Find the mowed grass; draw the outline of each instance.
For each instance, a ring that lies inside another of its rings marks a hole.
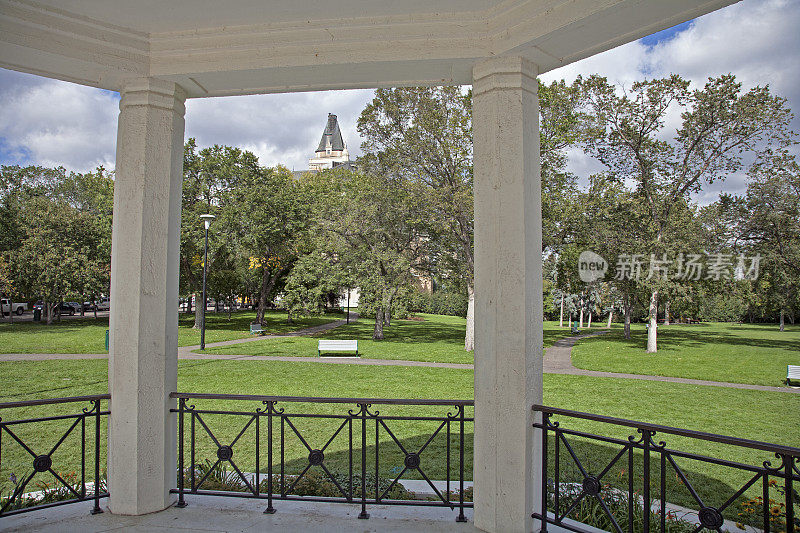
[[[544,403],[553,406],[788,445],[800,443],[800,426],[786,423],[800,413],[800,395],[658,382],[560,375],[544,375]],[[204,392],[304,396],[457,399],[473,398],[473,371],[460,369],[345,365],[298,362],[208,360],[204,361],[180,361],[178,389],[183,392]],[[4,401],[106,392],[107,360],[56,360],[44,362],[0,362],[0,389]],[[284,426],[286,447],[283,461],[286,473],[299,473],[307,466],[308,451],[294,432],[295,428],[312,448],[322,448],[357,405],[320,404],[283,402],[277,406],[288,413],[321,414],[341,417],[337,419],[289,417],[295,427]],[[677,459],[704,498],[720,504],[747,480],[740,472],[716,466]],[[769,454],[661,434],[655,440],[665,440],[671,448],[757,465],[770,458]],[[442,422],[438,421],[390,421],[386,423],[406,450],[417,451]],[[34,427],[15,426],[14,430],[33,450],[49,450],[69,422],[57,421]],[[216,438],[229,444],[251,419],[249,415],[200,415]],[[445,478],[446,431],[444,427],[422,454],[422,467],[431,478]],[[403,455],[390,435],[381,427],[378,443],[382,476],[394,478],[402,469]],[[590,470],[601,470],[619,449],[611,446],[569,438]],[[30,471],[31,458],[10,440],[4,440],[0,480]],[[349,427],[347,423],[325,449],[326,464],[332,471],[347,472]],[[253,423],[234,446],[236,466],[245,471],[255,471],[255,427]],[[399,407],[374,404],[369,408],[382,414],[442,417],[457,412],[453,407]],[[633,433],[623,428],[561,417],[562,427],[623,438]],[[4,410],[3,420],[80,411],[81,404]],[[70,472],[79,468],[76,434],[55,453],[56,471]],[[218,409],[251,412],[264,407],[259,401],[189,401],[200,409]],[[216,449],[209,435],[197,422],[197,462],[214,461]],[[471,479],[473,425],[465,424],[465,474]],[[456,424],[451,422],[451,476],[456,475],[458,443]],[[354,468],[360,468],[360,422],[353,421]],[[375,424],[368,422],[368,466],[373,469],[375,449]],[[670,502],[689,504],[691,499],[670,479]],[[274,464],[279,464],[280,420],[274,419]],[[608,482],[622,481],[625,460],[608,474]],[[262,418],[260,428],[263,447],[266,438],[267,422]],[[565,463],[565,477],[577,473]],[[261,470],[268,468],[261,457]],[[105,423],[100,428],[105,439]]]
[[[610,334],[583,339],[572,350],[572,362],[575,367],[592,370],[689,378],[738,383],[779,386],[785,381],[787,364],[800,365],[800,326],[786,326],[785,332],[780,332],[775,324],[744,324],[711,323],[706,324],[658,326],[658,351],[654,354],[645,353],[646,331],[643,325],[634,324],[631,329],[631,339],[625,340],[621,328],[614,328]]]
[[[463,347],[467,321],[460,317],[424,314],[420,314],[413,320],[393,320],[391,326],[384,326],[385,340],[373,341],[374,320],[362,318],[353,323],[309,337],[281,338],[269,338],[249,343],[207,349],[204,353],[230,355],[272,356],[317,356],[318,339],[358,339],[359,354],[364,358],[472,364],[474,360],[472,352],[466,352]],[[568,327],[560,328],[556,322],[544,322],[544,346],[550,346],[557,340],[571,335]]]
[[[108,318],[95,318],[86,316],[88,318],[73,318],[55,322],[50,325],[30,322],[0,322],[0,353],[105,353],[105,333],[108,328]],[[240,311],[232,314],[230,320],[226,313],[217,313],[209,312],[206,317],[206,342],[210,343],[248,337],[250,324],[255,317],[255,311]],[[299,318],[288,324],[285,312],[267,311],[264,319],[266,332],[280,334],[326,323],[343,318],[342,313],[332,313],[321,316]],[[180,314],[179,319],[179,346],[191,346],[200,344],[200,331],[193,329],[194,315]]]

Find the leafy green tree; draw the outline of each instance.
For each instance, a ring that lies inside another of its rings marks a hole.
[[[318,249],[328,257],[335,257],[344,272],[349,273],[361,291],[360,308],[363,302],[375,311],[374,339],[379,340],[384,338],[383,328],[391,314],[392,304],[399,291],[411,282],[413,268],[418,267],[420,259],[426,255],[424,246],[429,242],[424,236],[422,223],[424,211],[419,197],[406,181],[389,176],[344,170],[331,170],[309,177],[309,186],[314,196],[313,232],[320,237]]]
[[[408,181],[419,197],[425,200],[427,255],[421,258],[419,269],[436,278],[444,278],[467,293],[469,300],[464,349],[472,351],[474,344],[474,236],[471,115],[471,91],[465,92],[456,87],[417,87],[394,89],[377,89],[375,99],[363,110],[358,122],[358,129],[364,139],[362,146],[365,155],[358,162],[367,172],[378,175],[395,176]],[[560,83],[539,86],[541,110],[541,152],[543,183],[543,217],[545,228],[544,247],[561,241],[564,229],[558,221],[566,210],[576,179],[565,171],[566,159],[563,151],[585,135],[583,116],[579,112],[579,104],[583,96],[579,85]]]
[[[770,276],[773,299],[778,308],[780,331],[784,330],[785,315],[789,311],[794,318],[793,304],[797,301],[800,284],[800,167],[794,157],[784,149],[768,154],[757,163],[750,172],[748,186],[745,198],[746,208],[742,222],[743,237],[749,244],[750,250],[763,258],[764,266]]]
[[[288,274],[298,255],[297,246],[308,222],[309,210],[302,189],[294,179],[292,173],[284,167],[270,168],[257,168],[240,176],[237,187],[232,191],[232,204],[236,208],[229,211],[229,222],[222,222],[236,228],[236,234],[242,254],[249,258],[249,268],[258,278],[257,299],[258,303],[256,321],[262,323],[265,310],[281,280]]]
[[[594,133],[587,145],[587,151],[606,166],[610,177],[624,183],[634,183],[634,195],[643,208],[641,250],[647,256],[662,257],[668,250],[668,231],[675,226],[675,210],[686,206],[690,195],[701,190],[703,185],[725,177],[743,167],[743,154],[759,154],[768,146],[778,147],[791,142],[788,126],[791,116],[783,98],[773,96],[767,87],[756,87],[744,93],[732,74],[709,79],[702,89],[691,89],[687,81],[676,75],[667,78],[635,82],[629,91],[621,94],[604,78],[595,75],[582,81],[587,100],[587,112],[593,123]],[[648,282],[649,308],[648,353],[657,351],[657,318],[659,295],[664,289],[661,279]],[[668,114],[680,112],[681,126],[669,137],[666,126]]]

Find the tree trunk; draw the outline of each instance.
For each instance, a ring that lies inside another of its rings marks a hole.
[[[187,314],[191,314],[192,312],[194,296],[193,294],[189,294],[187,298],[187,307],[186,312]]]
[[[195,303],[195,320],[194,324],[193,329],[200,329],[202,320],[202,313],[205,302],[202,301],[202,293],[200,298],[198,298],[195,292],[196,305]]]
[[[592,313],[590,310],[588,313],[588,321],[587,328],[591,328],[592,318]]]
[[[795,325],[795,320],[794,311],[793,311],[787,316],[789,316],[789,320],[792,325]]]
[[[784,309],[780,309],[780,325],[779,329],[782,333],[785,329],[785,313]]]
[[[293,322],[291,314],[291,310],[287,308],[287,323],[291,324]]]
[[[93,295],[91,300],[89,301],[93,302],[93,310],[94,318],[96,321],[97,317],[97,303],[94,295]]]
[[[83,303],[84,302],[86,301],[85,296],[86,295],[83,295],[81,296],[82,300],[80,303],[81,307],[81,317],[85,317],[85,309]]]
[[[373,335],[373,340],[384,340],[384,333],[383,329],[384,321],[384,310],[382,306],[378,306],[376,310],[375,323]]]
[[[664,318],[664,324],[665,326],[670,325],[670,302],[668,299],[665,303],[664,310],[665,315]]]
[[[280,274],[280,271],[276,271],[272,276],[265,267],[263,270],[261,289],[259,296],[257,313],[256,318],[256,323],[262,324],[263,320],[268,298],[271,293]]]
[[[391,326],[391,321],[392,305],[393,299],[398,289],[393,289],[389,294],[384,312],[384,322],[385,326]]]
[[[561,298],[560,307],[560,322],[559,327],[563,327],[564,306],[564,302],[565,298],[563,294],[562,294]]]
[[[467,288],[468,294],[468,304],[466,321],[465,348],[466,351],[474,351],[474,309],[475,305],[474,286],[470,284]]]
[[[651,295],[649,310],[649,321],[647,335],[647,342],[646,353],[657,353],[657,321],[658,299],[658,291],[654,290]]]
[[[583,305],[583,301],[581,298],[580,302],[580,306],[579,323],[579,328],[582,329],[583,327],[584,312]]]
[[[630,339],[631,310],[631,306],[629,298],[627,296],[623,298],[624,318],[624,335],[625,339]]]
[[[227,301],[228,307],[228,320],[231,320],[232,314],[232,308],[234,300],[231,298],[230,297]]]
[[[613,309],[609,311],[609,313],[607,327],[608,328],[610,329],[612,324],[613,314]]]

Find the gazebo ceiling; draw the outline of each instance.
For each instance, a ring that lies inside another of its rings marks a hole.
[[[732,0],[335,0],[324,1],[290,0],[168,0],[0,0],[0,66],[117,91],[127,78],[153,76],[178,82],[193,97],[273,92],[428,84],[470,84],[472,65],[480,59],[504,55],[525,56],[545,72],[730,4]]]

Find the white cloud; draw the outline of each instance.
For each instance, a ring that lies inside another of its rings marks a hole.
[[[699,84],[708,77],[733,72],[746,88],[768,82],[774,92],[788,98],[790,106],[800,110],[800,86],[797,82],[800,67],[800,0],[746,0],[700,18],[670,39],[651,46],[636,41],[543,75],[544,82],[564,78],[571,82],[578,74],[600,73],[615,83],[627,86],[646,76],[658,77],[675,72]],[[88,170],[101,163],[113,168],[119,98],[113,93],[0,69],[0,163],[33,163],[45,165],[61,165],[74,170]],[[187,102],[186,137],[195,137],[201,147],[216,144],[235,145],[254,152],[264,165],[284,164],[290,168],[303,169],[319,140],[328,112],[338,114],[343,135],[353,156],[360,154],[356,123],[360,112],[373,95],[371,90],[353,90],[204,99],[194,99]],[[743,176],[733,176],[723,183],[707,187],[699,201],[708,201],[721,191],[740,192],[744,186]],[[584,178],[600,168],[595,162],[574,150],[571,154],[571,168]],[[800,118],[794,122],[795,130],[800,131]]]
[[[282,164],[299,170],[307,168],[308,160],[316,148],[327,121],[327,113],[337,114],[342,133],[352,157],[360,153],[360,141],[356,129],[356,121],[361,111],[373,97],[374,92],[370,90],[351,90],[233,97],[201,99],[192,99],[187,102],[186,127],[186,137],[196,137],[199,146],[218,144],[235,145],[251,151],[257,155],[261,163],[268,166]]]
[[[54,166],[62,165],[71,170],[82,171],[90,170],[100,164],[113,169],[115,157],[116,131],[118,108],[118,99],[115,93],[8,71],[0,71],[0,136],[6,161]]]

